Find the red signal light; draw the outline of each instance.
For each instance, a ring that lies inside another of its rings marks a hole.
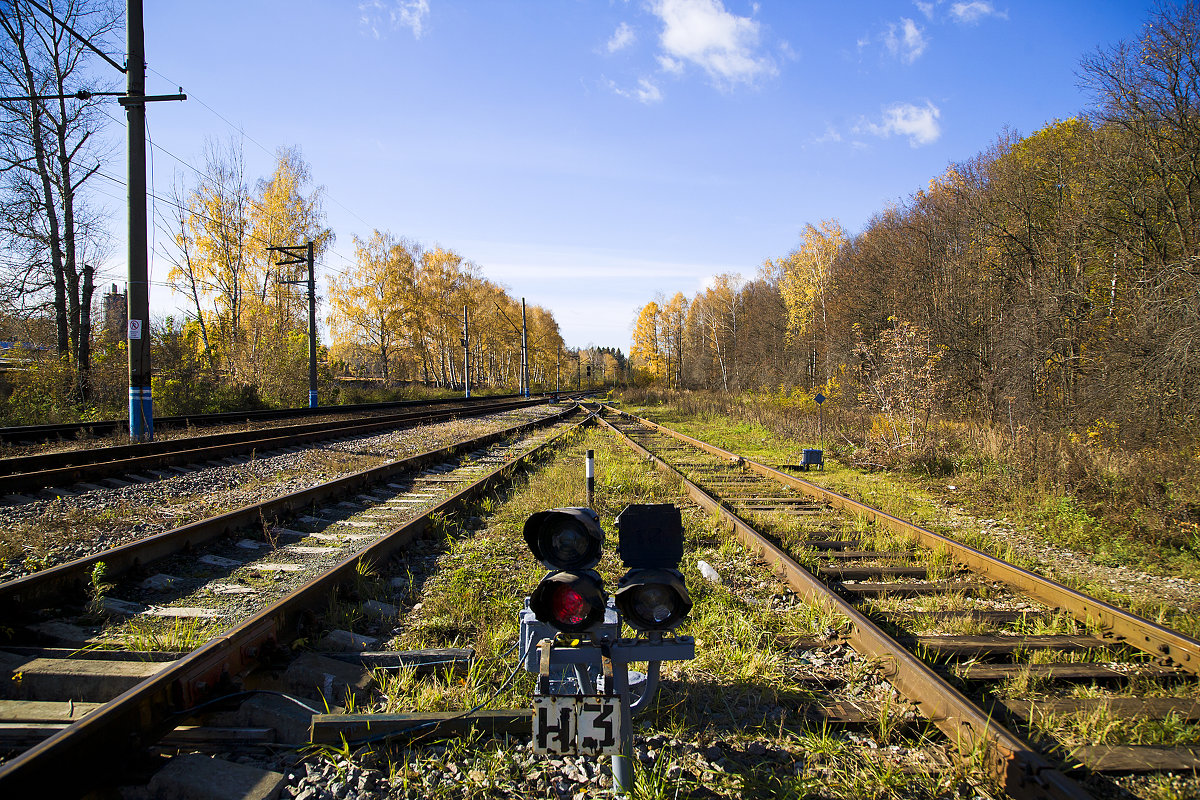
[[[578,625],[587,617],[589,606],[583,595],[570,585],[564,584],[558,584],[551,590],[550,606],[553,617],[560,622],[571,625]]]
[[[530,597],[530,607],[537,619],[565,632],[578,632],[583,631],[603,621],[607,599],[599,575],[589,570],[576,573],[564,571],[550,573],[539,584]]]

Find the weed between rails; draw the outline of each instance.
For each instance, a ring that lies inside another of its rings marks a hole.
[[[803,603],[727,535],[714,518],[680,499],[679,488],[629,452],[608,431],[592,430],[557,448],[556,457],[503,496],[490,496],[444,522],[436,536],[418,543],[394,572],[373,577],[355,592],[359,601],[396,576],[412,611],[402,615],[387,648],[474,647],[477,656],[466,671],[443,670],[422,678],[413,669],[377,675],[381,698],[359,711],[382,713],[468,709],[485,702],[496,708],[530,708],[534,680],[516,664],[517,611],[545,572],[528,552],[521,533],[526,517],[539,510],[585,504],[584,450],[597,452],[595,507],[609,536],[598,570],[611,591],[625,570],[617,555],[614,518],[631,503],[675,502],[682,506],[686,540],[682,569],[695,605],[689,621],[679,632],[697,638],[697,659],[663,664],[660,689],[650,709],[636,720],[636,797],[919,797],[944,795],[959,786],[983,783],[982,775],[948,763],[941,738],[906,734],[908,724],[891,688],[879,680],[870,665],[849,655],[837,657],[839,672],[827,682],[860,699],[885,696],[876,729],[865,736],[813,726],[806,715],[819,693],[821,679],[804,653],[789,649],[788,641],[823,638],[845,621],[829,608]],[[401,797],[547,796],[564,791],[575,797],[610,796],[608,759],[550,759],[530,755],[527,742],[457,740],[378,754]],[[697,569],[699,559],[717,568],[722,582],[708,583]]]
[[[1106,580],[1104,566],[1121,565],[1161,575],[1193,579],[1200,571],[1200,535],[1190,544],[1180,544],[1177,538],[1136,535],[1116,524],[1111,515],[1101,518],[1091,513],[1076,500],[1037,482],[1010,481],[1008,494],[986,495],[965,488],[975,483],[990,485],[985,476],[973,474],[972,469],[988,471],[990,462],[964,462],[962,473],[954,476],[955,490],[947,496],[946,480],[931,481],[911,472],[861,472],[827,458],[825,470],[805,472],[804,479],[878,508],[1036,572],[1045,572],[1047,565],[1038,558],[1016,552],[1011,543],[992,535],[986,528],[962,525],[963,518],[952,519],[944,507],[948,501],[990,517],[1005,516],[1032,541],[1042,541],[1080,551],[1098,567],[1092,573],[1066,574],[1057,569],[1057,581],[1194,637],[1200,634],[1200,603],[1194,600],[1184,608],[1115,590]],[[802,447],[811,447],[814,442],[792,439],[768,429],[718,412],[712,404],[685,403],[692,411],[668,404],[626,410],[769,465],[796,463]],[[1154,513],[1135,509],[1131,513],[1133,521]]]

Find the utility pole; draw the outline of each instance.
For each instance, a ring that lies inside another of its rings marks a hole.
[[[468,312],[468,307],[464,304],[463,317],[463,330],[462,345],[464,349],[464,374],[465,398],[470,399],[471,393],[469,371],[469,360],[470,362],[469,347]]]
[[[313,241],[309,241],[305,247],[291,246],[268,247],[268,251],[281,253],[287,259],[275,262],[276,266],[307,264],[308,274],[306,280],[278,280],[283,284],[307,284],[309,311],[309,408],[318,408],[316,349],[317,332],[316,327],[316,296]]]
[[[117,102],[127,110],[127,201],[128,207],[127,252],[127,338],[129,358],[129,383],[130,437],[135,443],[153,439],[153,412],[151,385],[145,146],[145,103],[155,101],[188,99],[180,87],[179,94],[147,96],[145,92],[145,62],[142,0],[127,0],[127,58],[125,66],[119,64],[36,0],[25,0],[110,65],[127,76],[126,92],[93,92],[84,90],[68,95],[36,95],[29,97],[5,97],[5,101],[62,99],[71,98],[87,100],[97,96],[117,96]]]
[[[187,99],[181,89],[178,95],[149,96],[145,94],[146,75],[142,0],[127,0],[127,28],[126,95],[117,99],[127,112],[127,167],[128,229],[127,255],[128,285],[127,315],[128,325],[130,439],[137,442],[151,441],[153,437],[153,407],[151,385],[151,345],[150,332],[146,196],[147,192],[145,141],[146,102]],[[84,42],[95,50],[91,42]]]
[[[127,90],[125,107],[127,116],[127,178],[128,224],[127,259],[128,279],[128,301],[129,407],[131,440],[140,442],[153,440],[153,407],[151,387],[151,370],[146,193],[147,189],[145,149],[145,63],[142,0],[127,0]]]
[[[562,349],[560,344],[556,356],[556,396],[561,390],[561,359]]]
[[[530,395],[528,363],[528,346],[526,316],[526,307],[525,298],[522,298],[522,367],[523,385],[524,387],[523,394],[527,399]]]
[[[187,99],[185,95],[147,97],[145,93],[145,56],[142,0],[127,0],[127,58],[124,70],[127,77],[126,94],[117,101],[125,107],[127,115],[127,184],[128,213],[127,260],[128,280],[127,331],[129,362],[129,385],[130,439],[139,442],[153,440],[153,407],[151,387],[151,369],[146,195],[147,191],[145,150],[145,102],[150,101]],[[97,48],[83,40],[92,50]],[[112,60],[100,53],[111,64]],[[50,13],[39,6],[43,13]]]

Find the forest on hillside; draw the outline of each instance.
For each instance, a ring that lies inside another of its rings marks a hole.
[[[1078,75],[1094,101],[1087,113],[1051,123],[1027,137],[1006,130],[975,156],[949,167],[905,200],[877,212],[857,234],[832,219],[805,225],[796,250],[765,262],[753,278],[722,274],[696,296],[657,297],[639,309],[630,358],[639,383],[666,388],[825,394],[828,408],[874,409],[904,422],[895,428],[897,442],[911,443],[932,417],[972,416],[1009,429],[1065,430],[1131,447],[1159,441],[1191,441],[1200,417],[1200,5],[1190,2],[1153,13],[1136,39],[1096,50],[1082,59]]]

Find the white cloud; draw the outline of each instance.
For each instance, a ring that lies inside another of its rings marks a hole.
[[[813,141],[817,144],[837,143],[842,141],[842,136],[832,124],[827,124],[824,134]]]
[[[650,105],[661,101],[663,96],[659,87],[647,78],[640,78],[636,87],[632,88],[622,88],[611,80],[607,80],[606,84],[610,90],[620,96],[636,100],[646,105]]]
[[[902,18],[898,29],[896,24],[890,24],[884,38],[884,43],[891,54],[910,64],[914,62],[924,51],[928,43],[922,28],[918,27],[912,19]]]
[[[975,24],[985,17],[992,16],[1007,19],[1007,12],[997,11],[989,0],[970,0],[970,2],[956,2],[951,6],[950,13],[956,22],[967,24]]]
[[[757,54],[761,24],[749,17],[738,17],[726,10],[721,0],[653,0],[650,10],[664,22],[660,42],[664,53],[659,62],[668,71],[675,72],[682,69],[684,62],[700,66],[718,86],[725,87],[740,83],[753,83],[758,77],[778,74],[773,59]]]
[[[410,29],[415,39],[419,39],[423,35],[425,23],[430,14],[429,0],[368,0],[359,3],[360,23],[374,38],[379,39],[389,30]]]
[[[869,133],[880,137],[887,138],[893,135],[907,136],[912,147],[930,144],[940,137],[941,131],[938,121],[941,111],[928,100],[924,107],[903,103],[898,103],[884,109],[882,121],[878,123],[865,120],[855,127],[855,133]]]
[[[626,23],[622,21],[607,44],[607,49],[609,53],[613,53],[623,49],[633,44],[636,39],[636,35],[632,27]]]
[[[914,0],[914,4],[918,9],[927,19],[933,19],[934,3],[932,2],[921,2],[921,0]]]
[[[665,55],[658,55],[658,62],[661,69],[665,72],[676,75],[681,75],[684,68],[683,62]]]

